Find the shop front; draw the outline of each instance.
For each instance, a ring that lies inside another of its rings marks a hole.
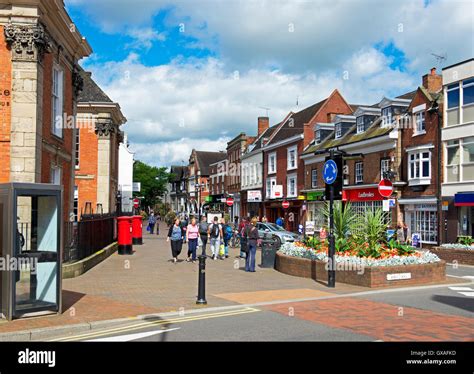
[[[269,222],[275,223],[278,218],[283,218],[284,222],[284,228],[291,232],[298,232],[298,225],[303,222],[304,209],[303,211],[304,199],[297,199],[287,200],[279,199],[265,202],[265,215]],[[283,208],[283,201],[287,201],[289,204],[288,208]]]
[[[408,236],[415,234],[419,235],[421,243],[424,244],[434,245],[438,244],[438,214],[437,201],[435,197],[430,198],[415,198],[399,199],[398,202],[403,209],[403,215],[405,224],[408,226]]]
[[[363,188],[359,188],[343,189],[342,200],[345,201],[351,202],[352,207],[354,208],[356,212],[363,214],[368,210],[374,210],[383,208],[383,202],[384,198],[380,194],[377,187],[367,187]]]
[[[322,227],[327,225],[326,219],[323,213],[324,205],[325,207],[324,194],[324,189],[320,189],[322,190],[306,191],[307,210],[306,221],[314,223],[315,232],[319,232]]]
[[[256,217],[254,216],[263,217],[262,190],[249,190],[242,193],[242,212],[241,210],[242,217]]]
[[[454,205],[457,210],[458,222],[459,222],[458,233],[459,236],[474,236],[474,192],[460,192],[455,194],[454,199]]]

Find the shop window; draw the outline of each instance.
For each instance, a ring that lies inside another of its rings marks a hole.
[[[426,243],[437,244],[437,212],[435,211],[418,210],[416,211],[410,212],[410,229],[412,234],[419,233],[422,242]]]

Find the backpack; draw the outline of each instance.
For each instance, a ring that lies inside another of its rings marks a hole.
[[[226,239],[231,239],[233,235],[233,231],[231,226],[230,225],[226,225],[225,228],[225,235]]]
[[[218,238],[220,233],[219,232],[219,224],[211,224],[211,230],[210,234],[211,238]]]
[[[207,234],[209,225],[205,222],[201,222],[199,225],[199,233],[202,234]]]

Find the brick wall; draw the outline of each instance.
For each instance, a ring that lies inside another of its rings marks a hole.
[[[443,261],[427,264],[384,267],[365,267],[363,271],[353,270],[336,271],[336,282],[351,284],[364,287],[376,288],[385,287],[398,287],[406,285],[424,284],[431,283],[439,283],[445,281],[446,277],[445,269],[447,264]],[[314,279],[320,281],[327,281],[327,271],[325,262],[289,256],[277,253],[275,265],[275,269],[283,273],[295,276]],[[396,274],[399,273],[411,273],[411,279],[391,281],[387,280],[387,274]]]
[[[67,161],[58,155],[59,152],[63,153],[73,159],[73,129],[66,126],[63,130],[63,138],[59,138],[52,134],[52,78],[53,62],[56,57],[53,53],[45,54],[42,64],[43,68],[43,141],[57,149],[56,155],[51,153],[43,147],[41,165],[41,183],[51,183],[51,166],[54,165],[61,167],[61,183],[63,187],[63,215],[65,221],[69,221],[69,215],[72,209],[73,202],[72,171],[72,161]],[[64,103],[63,110],[67,117],[74,115],[73,104],[72,71],[63,63],[61,63],[64,73]]]
[[[80,133],[79,162],[79,169],[76,169],[75,173],[76,177],[81,176],[87,177],[89,179],[82,179],[76,178],[75,183],[78,187],[79,197],[78,204],[79,214],[85,207],[85,202],[91,202],[94,209],[94,211],[97,203],[97,184],[98,162],[98,138],[94,131],[85,126],[85,122],[78,120],[78,125]]]
[[[10,179],[10,134],[11,130],[10,126],[11,122],[11,93],[12,87],[11,78],[12,74],[11,70],[12,66],[11,61],[11,53],[8,49],[4,37],[3,26],[0,26],[0,166],[0,183],[7,183]]]
[[[450,248],[435,247],[430,249],[434,253],[440,258],[448,263],[455,263],[469,265],[474,266],[474,251],[470,250],[462,250]]]
[[[431,150],[432,154],[431,169],[431,184],[425,187],[423,191],[413,191],[413,189],[407,186],[403,190],[403,196],[407,198],[413,197],[430,196],[436,195],[437,189],[438,159],[437,161],[438,153],[437,139],[438,123],[437,114],[432,115],[425,112],[425,122],[426,134],[423,135],[413,136],[414,130],[412,125],[407,129],[402,129],[402,156],[401,179],[408,182],[408,155],[405,150],[409,147],[413,147],[419,145],[431,144],[435,146]],[[415,107],[422,104],[426,104],[427,110],[431,104],[424,94],[419,89],[409,108],[409,112]]]

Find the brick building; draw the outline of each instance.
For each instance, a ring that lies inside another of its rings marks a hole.
[[[351,114],[354,110],[344,99],[338,90],[334,90],[329,97],[315,104],[296,113],[292,113],[274,129],[270,137],[263,147],[264,200],[265,215],[270,222],[275,222],[278,217],[284,217],[287,229],[295,232],[298,224],[304,222],[305,217],[304,204],[304,197],[300,194],[304,187],[304,163],[299,157],[314,138],[313,127],[315,123],[331,122],[336,114]],[[290,205],[288,209],[282,209],[282,200],[288,201]]]
[[[75,206],[77,207],[76,216],[79,217],[83,214],[100,213],[112,213],[116,212],[118,184],[119,154],[119,145],[123,140],[123,135],[119,127],[127,121],[121,111],[119,104],[112,101],[106,93],[102,91],[92,78],[90,72],[80,71],[84,82],[83,89],[78,98],[77,111],[77,130],[75,140]]]
[[[78,64],[78,60],[91,54],[91,49],[87,41],[83,38],[66,12],[63,1],[59,0],[44,1],[34,0],[14,1],[0,8],[0,98],[0,160],[2,167],[0,174],[0,182],[56,183],[63,186],[63,220],[68,221],[73,211],[74,177],[74,120],[76,113],[76,100],[82,85]],[[23,216],[20,208],[20,221],[28,223],[31,217]]]
[[[440,243],[440,225],[441,219],[440,204],[441,200],[440,189],[441,170],[440,127],[437,114],[429,110],[437,103],[441,110],[443,104],[442,89],[442,77],[436,73],[436,69],[432,68],[429,74],[423,76],[422,85],[417,89],[411,102],[407,109],[409,126],[401,126],[399,133],[399,138],[401,154],[400,175],[399,181],[405,183],[398,188],[399,194],[397,202],[400,210],[400,217],[407,225],[410,233],[419,233],[423,244],[432,245]]]
[[[189,163],[187,169],[187,180],[186,178],[187,193],[186,212],[190,214],[197,214],[200,206],[203,209],[208,199],[210,192],[209,188],[210,165],[226,158],[226,152],[216,152],[198,151],[193,149],[189,159]]]
[[[177,213],[185,212],[186,192],[186,166],[181,166],[173,165],[170,169],[170,173],[173,174],[169,184],[169,188],[171,210]]]
[[[226,193],[234,199],[234,204],[229,210],[230,217],[241,216],[242,198],[241,194],[242,170],[241,166],[242,160],[242,155],[246,152],[248,147],[255,139],[255,137],[248,136],[244,133],[241,133],[227,143],[227,164],[226,168],[227,172],[226,187]]]
[[[209,194],[205,200],[206,201],[205,205],[207,210],[214,212],[228,212],[228,208],[224,200],[228,195],[227,189],[228,171],[228,155],[223,152],[217,161],[209,165]]]

